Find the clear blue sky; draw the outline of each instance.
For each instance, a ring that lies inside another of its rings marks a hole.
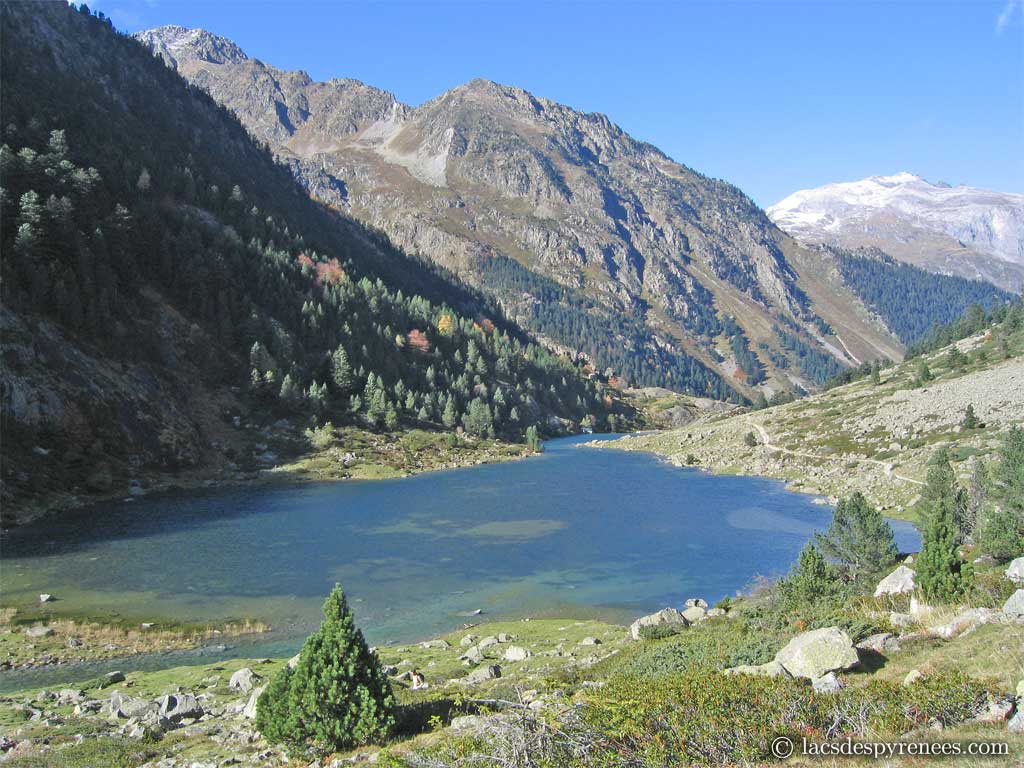
[[[636,137],[653,143],[675,159],[709,175],[736,183],[764,207],[797,189],[907,170],[930,179],[1024,193],[1024,0],[831,2],[827,0],[734,2],[505,3],[501,2],[263,2],[160,0],[96,0],[89,6],[108,14],[119,29],[130,32],[163,24],[202,27],[235,40],[248,54],[281,68],[306,70],[313,78],[352,77],[395,93],[400,100],[415,105],[475,76],[515,85],[582,110],[602,112]]]

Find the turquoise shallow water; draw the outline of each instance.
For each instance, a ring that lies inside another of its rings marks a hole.
[[[32,604],[41,591],[57,595],[53,611],[204,620],[251,617],[273,623],[275,651],[291,650],[317,622],[321,602],[335,580],[342,583],[371,642],[407,642],[457,628],[478,608],[484,617],[597,616],[619,621],[700,595],[712,602],[743,588],[757,575],[773,576],[784,572],[813,532],[827,525],[831,511],[771,480],[711,475],[672,467],[646,454],[577,448],[587,437],[551,441],[543,455],[526,460],[389,481],[353,482],[173,494],[97,506],[16,530],[5,540],[1,560],[4,603]],[[915,549],[919,538],[910,524],[893,522],[901,549]]]

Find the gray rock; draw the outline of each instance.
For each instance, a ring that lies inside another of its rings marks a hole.
[[[689,608],[696,607],[704,609],[708,609],[708,603],[704,600],[700,598],[691,598],[686,600],[684,604],[684,608]]]
[[[473,645],[477,639],[477,635],[467,634],[461,638],[460,643],[460,647],[468,647]]]
[[[1024,709],[1018,709],[1015,715],[1009,720],[1007,727],[1007,731],[1014,733],[1024,733]]]
[[[813,679],[822,677],[830,672],[843,671],[853,668],[859,663],[859,657],[848,635],[837,627],[829,627],[802,633],[793,638],[784,648],[777,653],[775,658],[792,676]]]
[[[1007,578],[1015,583],[1024,584],[1024,556],[1015,559],[1010,563],[1004,573]]]
[[[505,661],[523,661],[530,658],[532,654],[530,650],[520,646],[511,645],[505,650],[504,657]]]
[[[915,571],[904,565],[900,565],[892,572],[878,583],[874,592],[874,597],[879,597],[887,595],[895,595],[908,594],[914,591],[916,586],[915,581]]]
[[[879,633],[870,636],[856,645],[856,649],[872,652],[883,655],[900,651],[900,646],[898,638],[893,633]]]
[[[290,658],[287,665],[290,669],[295,669],[298,664],[301,654],[297,654]]]
[[[689,626],[689,623],[682,613],[675,608],[667,607],[655,613],[637,619],[630,627],[630,637],[634,640],[640,640],[640,632],[643,627],[664,625],[663,624],[676,626],[679,628],[685,628]]]
[[[597,638],[592,636],[588,636],[583,638],[578,644],[588,646],[598,645],[603,644],[601,640]]]
[[[1008,598],[1001,611],[1008,616],[1017,619],[1024,618],[1024,589],[1018,589]]]
[[[39,594],[39,603],[45,603],[55,601],[55,597],[51,594],[45,593]]]
[[[194,719],[200,717],[203,713],[203,709],[193,694],[183,693],[165,695],[156,700],[159,710],[159,714],[176,723],[184,719]]]
[[[113,671],[103,675],[103,679],[104,687],[125,681],[125,676],[123,672],[119,671]]]
[[[266,686],[261,686],[252,690],[248,699],[242,711],[243,717],[247,719],[255,719],[257,710],[257,703],[260,696],[264,691]]]
[[[924,679],[923,673],[916,669],[912,669],[904,678],[901,685],[907,686],[912,685]]]
[[[515,636],[507,633],[499,633],[497,636],[499,643],[508,643],[513,642],[516,638]]]
[[[54,634],[54,630],[49,627],[41,625],[34,625],[26,629],[24,633],[27,637],[34,638],[50,637]]]
[[[713,608],[709,608],[706,613],[706,619],[714,618],[724,616],[728,613],[725,609],[715,607]]]
[[[450,644],[446,641],[442,639],[437,639],[433,640],[425,641],[419,644],[422,649],[446,649],[450,647]]]
[[[255,685],[262,678],[249,667],[243,667],[231,675],[228,686],[232,689],[238,690],[244,693],[251,691]]]
[[[493,636],[487,636],[482,639],[478,644],[478,648],[482,650],[494,645],[496,645],[500,642],[497,637]]]
[[[1012,697],[1007,697],[1000,699],[990,699],[985,710],[972,719],[976,722],[985,723],[1000,723],[1008,720],[1014,711],[1014,701]]]
[[[696,623],[706,618],[707,613],[705,608],[698,606],[692,606],[686,608],[682,613],[683,617],[691,624]]]
[[[466,684],[476,684],[484,682],[491,679],[500,678],[502,673],[500,665],[489,665],[478,668],[459,680],[459,682]]]
[[[949,639],[958,635],[970,632],[982,625],[1000,620],[1000,612],[986,608],[971,608],[960,612],[947,624],[927,627],[930,633],[945,639]]]
[[[459,658],[469,662],[472,664],[481,664],[484,660],[484,655],[478,646],[472,646]]]
[[[845,687],[834,672],[830,672],[825,675],[812,681],[812,687],[816,692],[828,694],[837,692]]]

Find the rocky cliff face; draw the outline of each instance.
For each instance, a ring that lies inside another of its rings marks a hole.
[[[890,176],[878,176],[854,182],[833,184],[796,192],[769,208],[767,213],[783,230],[807,243],[823,243],[847,248],[877,247],[896,258],[933,271],[987,280],[1016,293],[1024,287],[1024,195],[997,192],[964,186],[933,184],[918,176],[905,172]]]
[[[557,342],[574,347],[573,322],[545,326],[536,319],[537,294],[497,277],[494,262],[510,259],[531,272],[588,297],[598,310],[646,325],[659,347],[698,359],[743,391],[750,391],[731,354],[720,317],[732,314],[763,364],[774,389],[813,385],[775,364],[793,354],[779,347],[774,327],[786,323],[804,329],[810,343],[851,363],[841,343],[822,344],[821,329],[841,326],[848,350],[860,359],[899,355],[899,344],[848,295],[841,302],[815,274],[814,258],[777,229],[741,190],[676,163],[653,146],[635,140],[602,115],[582,113],[519,89],[474,79],[416,108],[399,103],[391,94],[348,79],[315,83],[304,72],[283,72],[247,56],[231,43],[200,30],[165,27],[138,34],[158,55],[235,112],[252,133],[285,160],[312,195],[386,231],[399,246],[431,258],[499,297],[515,318]]]

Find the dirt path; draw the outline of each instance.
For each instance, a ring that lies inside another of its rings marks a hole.
[[[770,450],[790,455],[819,461],[836,460],[836,459],[806,452],[795,451],[772,443],[768,432],[760,425],[748,419],[748,423],[757,431],[764,446]],[[891,477],[914,484],[924,486],[923,482],[894,472],[893,464],[869,458],[859,458],[854,461],[869,463],[881,466],[885,472],[886,476]],[[843,461],[849,461],[849,458],[844,458]]]

